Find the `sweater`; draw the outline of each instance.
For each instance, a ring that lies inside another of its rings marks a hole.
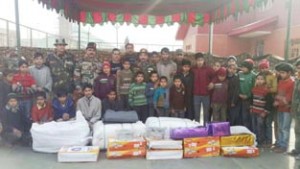
[[[156,89],[155,93],[154,94],[153,101],[155,109],[156,108],[163,108],[168,109],[169,107],[169,89],[167,88],[158,87],[160,88]]]
[[[214,88],[212,92],[212,96],[211,101],[212,103],[223,104],[227,105],[228,93],[228,81],[225,79],[224,81],[220,81],[220,80],[216,78],[213,80]]]
[[[35,66],[30,66],[29,69],[30,74],[32,75],[36,82],[37,87],[39,87],[44,88],[46,92],[48,92],[52,90],[52,79],[51,75],[50,70],[47,66],[44,65],[40,68],[39,68]]]
[[[208,96],[210,95],[210,91],[208,90],[208,86],[212,81],[213,77],[214,79],[214,74],[215,74],[212,68],[205,65],[201,67],[196,67],[193,69],[194,77],[194,95],[203,96]]]
[[[146,90],[146,83],[142,82],[144,83],[139,84],[135,83],[132,83],[130,86],[128,98],[128,102],[130,106],[139,106],[146,105],[147,103],[147,99],[145,94]]]
[[[272,105],[271,98],[270,100],[271,95],[269,94],[269,90],[267,86],[254,86],[252,90],[253,98],[253,102],[250,111],[251,113],[256,114],[260,116],[264,117],[270,112]]]
[[[31,111],[32,121],[35,122],[39,123],[40,122],[48,122],[52,120],[53,118],[53,114],[52,105],[46,102],[44,107],[39,107],[38,105],[34,104]]]
[[[111,66],[111,74],[116,75],[117,72],[122,69],[122,63],[116,63],[110,62]]]
[[[91,96],[90,98],[84,97],[78,100],[77,105],[77,110],[81,111],[83,115],[87,121],[93,124],[98,121],[99,121],[101,117],[101,113],[102,109],[101,100],[95,97],[96,96]]]
[[[20,106],[18,107],[16,112],[13,112],[10,108],[10,107],[6,105],[1,112],[1,121],[3,129],[3,132],[7,132],[8,133],[13,132],[14,127],[16,129],[17,129],[22,132],[29,128],[30,124],[25,115],[24,110]]]
[[[170,107],[171,109],[180,110],[184,110],[186,107],[185,101],[185,97],[186,91],[185,93],[185,89],[182,85],[180,88],[176,88],[173,84],[170,89],[169,100]]]
[[[246,95],[248,99],[250,99],[252,95],[251,91],[253,87],[255,82],[256,76],[253,72],[245,73],[247,74],[240,72],[239,74],[240,86],[240,90],[239,94]]]
[[[155,84],[153,82],[149,82],[148,84],[147,82],[146,89],[146,94],[147,100],[147,104],[153,104],[153,99],[156,88],[155,89]]]
[[[102,73],[95,79],[94,84],[94,90],[95,96],[102,100],[107,97],[107,95],[111,90],[115,90],[116,80],[115,76],[111,74],[110,75],[104,74],[106,73]]]
[[[269,92],[270,93],[275,94],[277,92],[278,82],[277,77],[272,72],[268,72],[266,75],[266,82]]]
[[[65,113],[69,114],[70,119],[71,118],[74,118],[75,116],[76,111],[74,103],[72,99],[73,98],[68,97],[67,98],[66,102],[64,106],[61,104],[57,98],[54,98],[52,102],[53,113],[54,115],[54,120],[58,120],[58,119],[62,118],[63,114]]]
[[[300,101],[300,78],[298,78],[300,77],[296,78],[293,92],[293,95],[291,107],[291,111],[298,119],[300,116],[300,103],[299,105]]]
[[[239,97],[240,84],[239,77],[236,73],[235,75],[229,76],[227,76],[228,84],[228,105],[230,108],[232,104],[237,105],[237,104]]]
[[[185,88],[186,92],[185,97],[185,101],[186,107],[192,107],[193,103],[193,96],[194,80],[194,76],[193,72],[189,72],[188,74],[185,74],[181,72],[180,74],[179,72],[179,76],[180,76]]]
[[[278,112],[290,112],[291,110],[291,103],[293,94],[294,86],[294,80],[291,78],[287,78],[289,79],[281,80],[279,81],[278,86],[278,92],[275,98],[275,102],[279,103],[278,104],[277,108]],[[285,102],[286,100],[286,104]]]
[[[169,84],[171,84],[173,78],[173,74],[174,76],[177,70],[177,66],[176,63],[171,60],[165,61],[165,62],[161,60],[162,61],[158,62],[156,66],[158,74],[161,78],[161,76],[166,76],[168,79]]]
[[[119,70],[117,73],[117,94],[120,95],[128,95],[130,85],[132,82],[133,76],[133,72],[130,70],[126,70],[122,69],[124,70]]]
[[[12,81],[12,88],[14,92],[18,95],[19,99],[30,99],[32,98],[35,91],[35,89],[31,87],[34,87],[32,86],[37,84],[36,83],[33,77],[33,76],[28,73],[23,74],[19,73],[18,73],[14,75]]]

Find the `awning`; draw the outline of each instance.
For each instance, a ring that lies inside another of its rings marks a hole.
[[[106,22],[117,23],[123,24],[124,23],[131,23],[135,25],[152,25],[150,26],[166,24],[171,25],[175,23],[197,25],[202,25],[206,23],[220,21],[227,18],[228,16],[236,14],[240,12],[247,11],[252,7],[263,6],[268,0],[37,0],[49,9],[54,9],[58,12],[62,12],[65,16],[65,17],[71,21],[75,21],[90,24],[102,24]]]
[[[270,34],[270,30],[267,28],[273,24],[277,23],[278,19],[277,15],[276,17],[269,18],[260,20],[243,26],[236,28],[229,32],[228,35],[231,36],[249,37],[258,36],[269,34]]]

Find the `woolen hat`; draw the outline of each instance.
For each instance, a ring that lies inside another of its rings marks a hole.
[[[261,61],[260,62],[258,66],[259,69],[268,69],[270,66],[269,61],[265,59]]]
[[[86,49],[91,48],[95,50],[96,50],[96,43],[94,42],[89,42],[87,45]]]
[[[56,39],[54,45],[55,46],[60,45],[64,45],[64,46],[68,45],[65,41],[65,39],[63,38],[59,39]]]
[[[225,67],[221,67],[217,72],[217,76],[227,76],[227,71]]]
[[[245,62],[244,60],[241,64],[241,67],[245,67],[250,70],[254,69],[253,68],[253,64],[250,62],[245,60]]]

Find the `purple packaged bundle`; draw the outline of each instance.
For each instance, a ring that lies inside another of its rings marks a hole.
[[[181,140],[185,138],[201,137],[205,137],[208,136],[208,131],[206,127],[197,127],[195,128],[180,128],[172,129],[170,132],[170,138],[176,140]]]
[[[213,136],[229,136],[230,134],[230,123],[228,122],[214,122],[210,123],[206,123],[206,126],[208,131],[208,135]]]

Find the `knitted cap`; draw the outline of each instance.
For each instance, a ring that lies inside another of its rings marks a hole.
[[[268,69],[270,66],[269,61],[265,59],[261,61],[258,66],[260,70],[261,69]]]
[[[250,62],[245,60],[245,62],[244,60],[241,64],[241,67],[245,67],[250,70],[254,69],[253,68],[253,64]]]
[[[217,76],[227,76],[227,71],[225,67],[221,67],[217,72]]]
[[[234,56],[232,55],[227,58],[227,62],[230,60],[235,60],[233,61],[237,62],[237,58]]]
[[[279,63],[275,68],[276,71],[293,72],[294,70],[294,69],[292,65],[288,63],[284,62],[283,63]]]
[[[13,93],[9,93],[7,96],[7,101],[11,100],[12,99],[16,99],[17,100],[18,99],[17,94]]]

